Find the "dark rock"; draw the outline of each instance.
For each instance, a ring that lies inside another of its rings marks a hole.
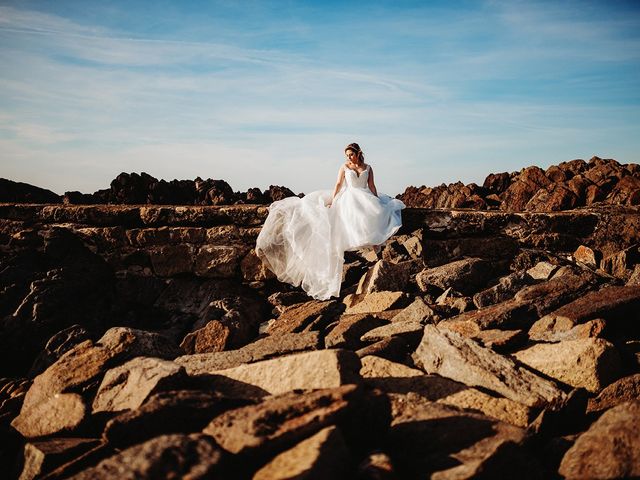
[[[394,402],[395,411],[387,442],[387,449],[402,478],[505,478],[544,478],[542,471],[533,454],[526,446],[527,435],[523,429],[504,423],[482,415],[468,412],[413,397],[408,397],[402,402]]]
[[[254,474],[253,480],[270,480],[298,478],[337,479],[335,480],[350,478],[351,468],[350,454],[339,428],[332,425],[323,429],[289,449],[279,454]]]
[[[226,398],[213,392],[183,390],[160,392],[149,397],[139,408],[121,413],[107,422],[104,432],[103,437],[110,445],[121,448],[138,443],[163,434],[176,433],[191,433],[200,431],[217,415],[227,410],[246,405],[245,401]]]
[[[380,394],[355,385],[346,385],[338,388],[326,389],[303,393],[293,392],[269,398],[258,404],[228,411],[216,417],[203,431],[207,434],[213,436],[218,444],[231,453],[263,457],[277,453],[291,447],[296,443],[330,425],[337,425],[344,435],[349,447],[359,451],[372,443],[390,424],[388,399]]]
[[[15,203],[35,203],[48,204],[61,202],[60,196],[49,190],[21,182],[17,182],[2,178],[0,178],[0,202]]]
[[[97,465],[70,477],[75,480],[91,480],[110,479],[114,478],[114,474],[120,479],[137,479],[177,478],[206,479],[223,475],[222,465],[223,453],[211,438],[206,435],[198,434],[183,435],[179,434],[163,435],[126,449],[102,461]]]

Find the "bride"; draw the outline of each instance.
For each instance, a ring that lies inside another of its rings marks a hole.
[[[399,200],[377,192],[372,167],[364,162],[364,154],[357,143],[351,143],[345,148],[346,162],[340,167],[335,187],[332,192],[328,190],[320,190],[312,192],[302,198],[290,197],[271,203],[269,213],[256,242],[256,253],[280,281],[301,287],[313,298],[323,300],[339,295],[345,251],[356,250],[363,247],[378,248],[401,227],[401,209],[406,206]]]

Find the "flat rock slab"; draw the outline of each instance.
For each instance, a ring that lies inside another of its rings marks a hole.
[[[567,318],[558,317],[554,317],[547,315],[533,324],[528,333],[528,337],[533,341],[558,342],[568,340],[576,340],[590,338],[597,338],[603,335],[606,325],[606,321],[602,319],[593,319],[577,325]]]
[[[520,427],[526,427],[533,418],[535,411],[524,405],[502,397],[493,396],[479,390],[449,379],[434,375],[426,375],[420,370],[374,356],[362,357],[362,365],[361,374],[366,384],[376,387],[391,395],[406,395],[411,393],[435,402],[475,411]]]
[[[486,347],[494,350],[498,352],[502,352],[511,350],[518,346],[522,345],[526,340],[527,336],[524,330],[511,330],[490,329],[486,330],[482,330],[472,337]]]
[[[596,284],[596,278],[593,273],[583,272],[580,274],[568,273],[561,276],[556,276],[550,280],[525,287],[518,291],[514,297],[515,301],[529,304],[536,314],[538,318],[569,302],[570,302],[582,295]]]
[[[488,478],[542,478],[539,467],[525,445],[527,436],[525,430],[476,413],[466,412],[415,396],[406,396],[403,400],[394,402],[394,416],[388,437],[386,449],[390,454],[401,478],[413,478],[462,479],[483,477]]]
[[[209,436],[201,434],[192,434],[188,435],[174,434],[160,436],[146,442],[128,448],[102,461],[94,467],[87,469],[70,478],[77,480],[96,480],[117,478],[136,480],[140,479],[179,478],[200,479],[217,478],[221,471],[220,464],[222,457],[222,452]]]
[[[602,411],[628,401],[634,401],[640,399],[640,374],[633,374],[635,375],[626,376],[612,383],[602,390],[596,398],[589,399],[587,410],[590,412]]]
[[[239,349],[220,352],[186,355],[176,358],[175,363],[184,367],[189,375],[209,374],[215,371],[239,366],[291,353],[321,349],[321,340],[319,332],[303,332],[301,333],[285,333],[280,335],[268,336],[260,339]]]
[[[437,314],[433,309],[426,304],[422,298],[416,297],[412,303],[392,318],[391,322],[400,322],[411,321],[423,323],[423,324],[435,318]]]
[[[411,261],[407,262],[395,263],[383,260],[378,260],[361,278],[357,287],[356,294],[369,293],[383,291],[400,291],[404,290],[409,280],[411,271],[414,267],[415,263]]]
[[[399,337],[390,337],[371,344],[356,351],[357,356],[361,358],[369,355],[373,355],[391,360],[398,361],[406,357],[414,348],[406,342],[405,338]]]
[[[186,380],[187,376],[184,368],[174,362],[150,357],[137,357],[119,366],[107,371],[95,397],[92,408],[94,413],[105,411],[114,412],[138,408],[150,394],[157,391],[175,388]]]
[[[300,353],[240,366],[211,373],[220,378],[220,386],[224,392],[224,379],[232,380],[231,385],[237,385],[241,390],[243,386],[250,385],[270,395],[280,394],[297,389],[313,389],[337,387],[349,383],[358,383],[361,379],[359,375],[360,361],[356,353],[346,350],[335,349]]]
[[[36,438],[61,433],[76,431],[88,417],[89,411],[82,397],[74,393],[55,393],[51,397],[25,409],[11,422],[12,426],[26,438]]]
[[[365,294],[353,295],[348,295],[343,299],[346,306],[345,314],[377,313],[407,305],[404,302],[406,298],[406,294],[402,292],[395,292],[383,291]]]
[[[557,403],[563,399],[564,393],[552,382],[541,377],[507,357],[501,355],[455,332],[427,325],[421,342],[413,357],[416,364],[428,373],[434,373],[457,381],[469,386],[486,388],[514,401],[535,408]]]
[[[418,340],[422,336],[423,326],[420,322],[412,321],[405,322],[396,322],[373,329],[364,334],[361,338],[362,341],[370,343],[379,341],[391,337],[403,337],[408,341]]]
[[[248,402],[235,399],[229,399],[212,392],[184,390],[160,392],[153,395],[137,409],[123,412],[108,421],[103,432],[103,438],[109,445],[121,448],[144,441],[163,434],[178,433],[192,433],[201,431],[215,416],[227,410],[244,406]]]
[[[217,443],[230,453],[266,456],[282,451],[326,427],[336,424],[347,437],[366,443],[387,429],[390,419],[388,402],[381,395],[356,385],[346,385],[338,388],[324,389],[311,392],[291,392],[266,399],[260,403],[228,411],[216,417],[204,428],[203,432],[214,437]]]
[[[315,434],[299,443],[290,449],[278,455],[254,474],[253,480],[279,480],[308,478],[309,479],[346,479],[350,469],[350,454],[342,435],[337,427],[331,426],[321,430]]]
[[[471,294],[477,292],[490,279],[493,274],[490,263],[486,260],[478,258],[467,258],[436,267],[424,269],[416,275],[416,282],[422,291],[426,291],[431,284],[443,289],[451,288],[464,294]]]
[[[529,302],[512,299],[507,301],[463,313],[443,322],[464,322],[476,324],[478,330],[489,329],[518,329],[530,326],[537,316],[535,309]]]
[[[334,300],[330,301],[312,301],[301,304],[295,304],[288,307],[283,311],[273,324],[270,325],[267,332],[270,335],[278,335],[286,333],[294,333],[304,331],[313,324],[321,324],[321,326],[325,326],[338,318],[343,308],[341,304]]]
[[[351,350],[355,350],[361,347],[363,343],[360,339],[361,336],[373,329],[389,323],[388,320],[379,318],[372,314],[364,313],[366,314],[342,315],[337,323],[325,337],[325,346],[328,348],[346,348]]]
[[[639,436],[640,428],[640,402],[636,401],[621,404],[607,411],[584,433],[580,435],[574,444],[565,454],[560,464],[559,473],[568,479],[600,478],[605,479],[640,477],[640,440]]]
[[[593,291],[561,307],[545,316],[541,320],[551,320],[557,322],[563,321],[574,325],[598,318],[604,319],[613,327],[617,322],[622,329],[626,326],[635,331],[640,330],[640,288],[633,286],[608,286],[597,291]]]
[[[621,364],[619,355],[615,347],[605,340],[588,338],[586,339],[565,341],[557,343],[536,344],[526,349],[513,354],[519,361],[549,376],[574,387],[581,387],[593,392],[598,392],[621,374]]]

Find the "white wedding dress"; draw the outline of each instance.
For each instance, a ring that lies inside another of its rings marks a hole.
[[[313,298],[323,300],[339,295],[345,251],[382,244],[401,227],[401,209],[406,208],[403,202],[381,193],[378,198],[368,188],[369,165],[360,175],[345,166],[345,178],[341,189],[334,199],[331,207],[326,206],[331,201],[332,190],[320,190],[312,192],[302,198],[290,197],[271,203],[269,213],[256,242],[256,253],[280,281],[301,287]]]

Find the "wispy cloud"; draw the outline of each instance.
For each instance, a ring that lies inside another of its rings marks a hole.
[[[619,155],[621,161],[638,161],[640,142],[631,139],[640,122],[639,15],[611,10],[603,3],[592,3],[578,13],[572,4],[509,2],[474,3],[467,9],[427,4],[400,7],[388,2],[365,12],[348,3],[339,3],[334,11],[320,9],[313,3],[296,2],[283,9],[279,4],[258,2],[251,8],[220,2],[191,12],[187,3],[159,4],[157,11],[140,11],[117,2],[108,6],[118,19],[131,17],[131,22],[103,21],[35,2],[30,10],[20,4],[0,8],[0,137],[4,159],[0,175],[36,183],[59,192],[70,189],[90,191],[105,187],[121,170],[147,172],[163,178],[193,178],[198,175],[227,179],[236,189],[280,183],[300,191],[331,187],[346,142],[359,140],[376,170],[380,190],[396,194],[409,184],[478,180],[492,170],[514,170],[531,163],[548,164],[583,155]],[[166,26],[160,32],[138,26],[155,23]]]

